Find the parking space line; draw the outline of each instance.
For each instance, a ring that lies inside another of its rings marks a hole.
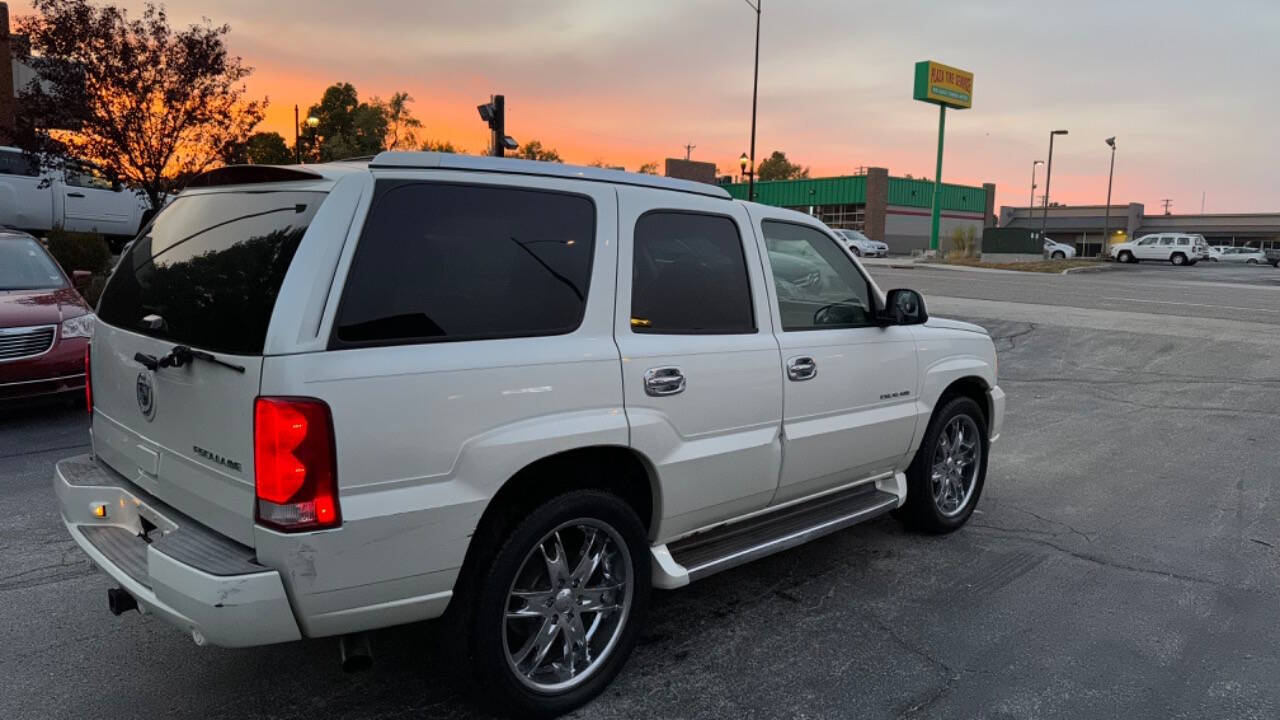
[[[1135,298],[1116,297],[1108,296],[1097,296],[1097,299],[1136,303],[1170,305],[1220,309],[1241,311],[1254,313],[1255,312],[1276,314],[1280,315],[1280,310],[1265,309],[1259,308],[1250,308],[1234,306],[1225,306],[1213,304],[1185,302],[1153,300],[1147,300]]]

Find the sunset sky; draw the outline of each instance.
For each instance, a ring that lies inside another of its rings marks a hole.
[[[1173,212],[1198,212],[1204,191],[1207,212],[1280,211],[1276,168],[1280,163],[1280,99],[1274,78],[1280,65],[1280,3],[1275,0],[1131,0],[1054,2],[978,0],[961,2],[764,0],[757,158],[779,148],[818,176],[847,174],[864,165],[885,166],[895,175],[934,176],[937,109],[911,99],[912,65],[930,58],[975,73],[973,110],[948,113],[944,181],[998,184],[997,205],[1027,204],[1032,160],[1046,158],[1049,129],[1069,129],[1055,144],[1051,200],[1074,204],[1105,200],[1108,154],[1104,137],[1118,136],[1114,202],[1141,202],[1156,213],[1161,198],[1173,198]],[[721,173],[737,173],[737,158],[749,145],[754,12],[741,0],[564,0],[559,2],[374,0],[364,2],[255,0],[172,0],[165,4],[175,25],[206,18],[231,24],[230,47],[255,69],[248,89],[271,100],[264,127],[292,138],[293,104],[311,105],[333,81],[351,81],[364,97],[408,90],[428,136],[475,152],[486,144],[487,130],[474,109],[494,92],[506,95],[509,133],[521,142],[537,138],[572,163],[600,160],[634,169],[644,162],[684,156],[683,144],[694,143],[693,159],[717,162]],[[10,2],[14,15],[27,13],[26,2]],[[119,3],[138,12],[142,2]]]

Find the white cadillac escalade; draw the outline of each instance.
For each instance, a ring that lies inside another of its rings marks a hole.
[[[121,258],[102,295],[90,355],[92,454],[58,462],[54,480],[67,530],[112,580],[111,610],[152,612],[204,643],[236,647],[336,635],[350,667],[367,658],[367,630],[447,615],[482,698],[500,711],[520,716],[559,714],[592,698],[620,670],[636,641],[652,588],[671,589],[886,513],[923,532],[945,533],[964,525],[978,501],[1004,410],[992,340],[975,325],[929,317],[922,297],[910,290],[881,291],[837,237],[809,215],[733,200],[714,185],[557,164],[429,153],[385,153],[368,162],[295,167],[226,167],[200,176],[150,225]]]

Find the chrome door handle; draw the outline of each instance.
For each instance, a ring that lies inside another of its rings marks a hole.
[[[787,370],[788,378],[793,381],[803,381],[811,379],[815,377],[817,373],[816,363],[811,357],[803,356],[791,358],[787,363]]]
[[[652,396],[666,396],[678,394],[684,391],[686,387],[686,379],[679,367],[659,367],[647,370],[644,374],[644,386],[646,394]]]
[[[77,198],[83,198],[86,196],[82,193],[78,192],[69,192],[66,197]]]

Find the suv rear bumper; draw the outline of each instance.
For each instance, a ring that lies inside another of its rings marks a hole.
[[[85,455],[62,460],[56,464],[54,484],[64,522],[73,539],[103,571],[134,597],[142,611],[156,614],[192,634],[194,640],[226,647],[242,647],[298,640],[301,635],[278,571],[257,564],[252,550],[206,528],[154,498],[106,466]],[[104,506],[106,517],[95,517],[94,508]]]

